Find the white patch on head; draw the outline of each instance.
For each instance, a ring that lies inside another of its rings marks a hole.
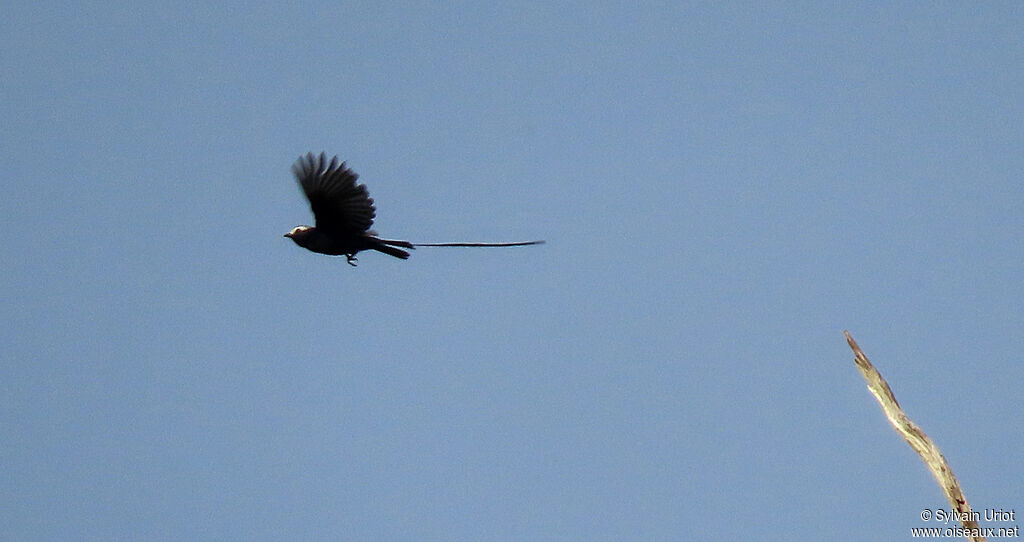
[[[290,237],[294,237],[295,235],[303,233],[312,229],[312,227],[308,226],[297,226],[291,230],[286,236]]]

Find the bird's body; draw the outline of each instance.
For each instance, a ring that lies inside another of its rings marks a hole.
[[[285,236],[293,239],[298,245],[318,253],[335,256],[347,255],[353,261],[355,253],[366,250],[377,250],[402,259],[408,259],[409,253],[389,245],[401,246],[407,248],[413,248],[410,243],[403,241],[385,240],[377,238],[370,231],[361,236],[356,236],[341,238],[327,234],[312,226],[298,226]]]
[[[397,247],[413,249],[417,246],[407,241],[380,239],[371,229],[376,209],[365,185],[356,183],[358,176],[335,157],[328,162],[324,153],[318,157],[309,153],[297,160],[292,169],[310,204],[315,217],[315,226],[297,226],[284,235],[300,246],[317,253],[338,256],[344,255],[350,265],[355,265],[355,253],[366,250],[374,250],[402,259],[409,258],[410,253]],[[418,246],[515,246],[544,243],[542,240],[520,243],[450,243],[422,244]]]

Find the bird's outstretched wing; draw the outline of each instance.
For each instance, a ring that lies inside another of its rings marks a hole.
[[[315,228],[337,235],[361,235],[371,227],[375,214],[375,207],[364,184],[356,184],[358,175],[346,167],[344,162],[339,164],[336,156],[328,162],[324,153],[317,157],[310,153],[297,160],[292,169],[310,204],[316,220]]]

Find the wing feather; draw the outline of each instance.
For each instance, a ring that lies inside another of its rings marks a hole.
[[[338,162],[337,155],[328,162],[324,152],[317,156],[309,153],[297,160],[292,169],[310,204],[315,217],[317,228],[336,235],[345,235],[362,234],[371,228],[375,214],[375,208],[365,185],[356,183],[358,175],[346,167],[345,162]]]

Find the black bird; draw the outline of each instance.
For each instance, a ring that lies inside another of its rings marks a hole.
[[[375,208],[365,185],[356,183],[358,176],[335,156],[328,162],[324,153],[317,157],[309,153],[297,160],[292,169],[310,204],[315,218],[316,227],[301,225],[284,234],[297,244],[311,251],[327,255],[346,256],[348,264],[355,266],[356,259],[355,254],[364,250],[375,250],[402,259],[409,259],[410,253],[397,247],[413,249],[417,246],[456,246],[497,247],[541,244],[545,241],[536,241],[505,243],[423,243],[415,244],[405,241],[381,239],[370,228],[375,217]]]

